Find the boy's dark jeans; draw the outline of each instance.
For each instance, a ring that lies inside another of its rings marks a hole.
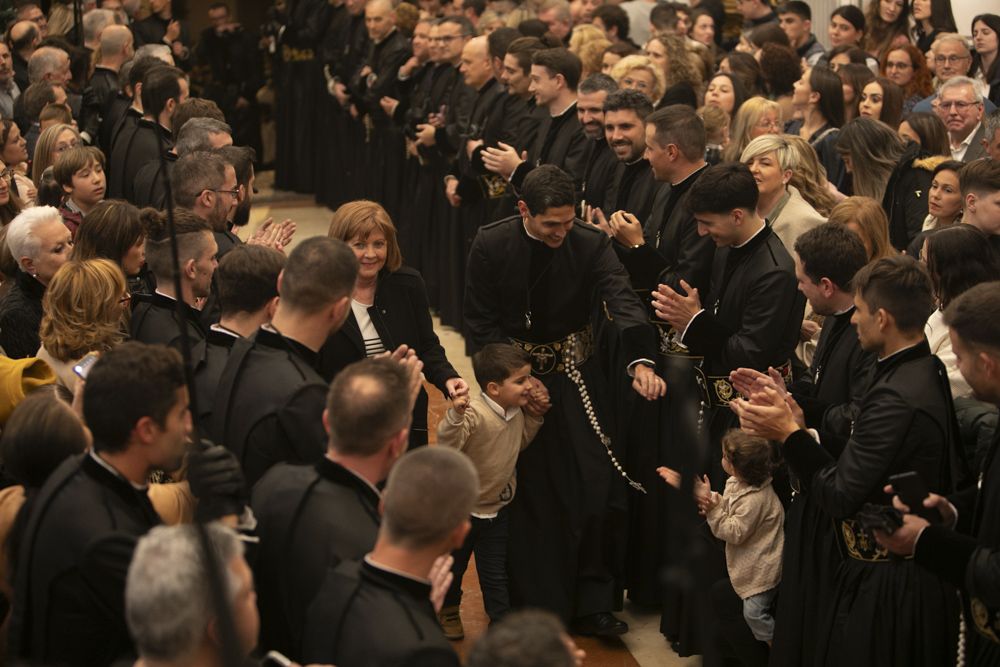
[[[460,604],[462,595],[462,580],[468,565],[471,554],[475,553],[477,572],[487,614],[492,622],[498,621],[508,612],[510,608],[506,562],[508,535],[508,521],[507,508],[503,507],[495,518],[489,519],[470,517],[471,529],[462,547],[453,552],[454,563],[452,569],[453,581],[445,598],[444,606],[456,606]]]

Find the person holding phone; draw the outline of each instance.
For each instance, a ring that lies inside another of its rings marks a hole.
[[[1000,444],[1000,429],[994,434],[976,483],[948,496],[930,493],[923,499],[923,509],[905,504],[898,494],[893,500],[895,507],[904,513],[902,526],[891,534],[876,532],[876,540],[888,551],[904,557],[912,556],[915,563],[960,590],[963,602],[965,665],[999,665],[1000,659],[1000,519],[1000,466],[995,458]],[[1000,406],[1000,311],[1000,281],[976,285],[952,301],[944,315],[959,369],[978,399]],[[923,516],[927,511],[936,512],[941,520],[933,523]],[[899,493],[900,489],[886,486],[885,493]]]

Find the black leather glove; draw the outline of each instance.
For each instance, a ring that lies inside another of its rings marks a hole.
[[[239,462],[229,450],[203,439],[200,444],[195,446],[188,455],[188,464],[187,477],[192,493],[199,500],[194,517],[199,521],[211,521],[230,514],[240,515],[248,501],[248,495],[245,481]]]

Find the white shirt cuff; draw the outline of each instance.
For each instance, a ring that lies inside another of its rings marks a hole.
[[[706,311],[705,309],[701,309],[694,315],[685,328],[681,336],[681,341],[683,344],[686,334],[689,329],[691,325],[699,315]]]

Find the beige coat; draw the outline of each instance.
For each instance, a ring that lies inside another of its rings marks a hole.
[[[793,254],[794,244],[798,237],[807,231],[826,222],[825,218],[808,203],[794,186],[788,185],[788,191],[791,196],[776,218],[768,218],[774,232],[778,235],[789,254]]]
[[[722,500],[707,514],[707,521],[715,537],[725,542],[727,568],[734,590],[742,600],[776,587],[780,583],[783,545],[783,508],[771,485],[771,480],[758,487],[751,486],[731,476],[727,482]]]

